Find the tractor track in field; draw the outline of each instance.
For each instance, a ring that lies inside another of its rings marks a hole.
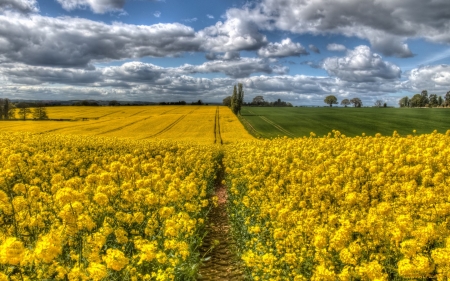
[[[148,109],[144,110],[143,110],[135,113],[127,117],[128,118],[129,118],[143,112],[148,111]]]
[[[99,133],[96,135],[100,135],[104,134],[121,130],[131,125],[133,125],[140,122],[144,121],[153,117],[154,116],[148,116],[150,117],[143,118],[126,124],[113,129]]]
[[[216,108],[216,109],[214,125],[214,143],[219,143],[219,141],[221,145],[223,144],[223,140],[221,136],[220,122],[220,118],[219,107]]]
[[[166,132],[173,128],[176,125],[188,115],[191,114],[199,108],[196,108],[188,113],[183,115],[167,126],[160,131],[154,134],[143,138],[143,139],[152,138],[153,138]],[[173,110],[174,109],[167,111],[166,113]],[[164,113],[160,114],[163,115]]]
[[[259,116],[260,118],[277,129],[278,130],[287,135],[291,137],[295,137],[296,136],[279,125],[265,117],[266,116]]]
[[[103,120],[101,121],[95,122],[87,124],[82,124],[71,126],[67,126],[59,128],[49,130],[38,133],[36,134],[44,134],[49,133],[60,130],[69,128],[73,128],[83,126],[97,124],[112,121],[110,120]]]
[[[215,195],[219,198],[217,206],[213,206],[208,215],[207,224],[206,226],[207,234],[203,240],[203,244],[200,249],[201,256],[203,256],[203,261],[199,268],[197,280],[202,281],[226,281],[230,280],[237,281],[241,281],[245,280],[243,272],[240,270],[239,261],[233,249],[235,248],[235,244],[231,235],[229,222],[226,207],[227,203],[226,187],[222,185],[216,186]]]

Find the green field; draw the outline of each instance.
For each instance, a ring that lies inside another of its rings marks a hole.
[[[322,136],[334,130],[338,130],[343,134],[350,137],[359,136],[363,133],[374,136],[377,132],[383,135],[391,135],[395,130],[401,135],[405,135],[412,134],[412,130],[417,130],[417,134],[430,133],[435,129],[440,133],[445,133],[450,127],[450,109],[442,108],[419,108],[415,109],[407,108],[337,108],[319,107],[313,108],[299,107],[295,108],[257,107],[242,107],[241,114],[241,120],[247,128],[254,136],[266,138],[270,138],[279,136],[298,137],[309,136],[312,131],[318,136]]]

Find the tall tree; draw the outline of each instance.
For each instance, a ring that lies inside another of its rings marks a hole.
[[[354,98],[349,101],[353,104],[354,104],[354,107],[361,107],[362,105],[362,101],[358,98]]]
[[[31,111],[29,107],[19,107],[19,111],[18,113],[21,119],[25,120],[27,117],[31,112]]]
[[[442,106],[444,101],[443,100],[442,96],[438,96],[438,106]]]
[[[430,103],[429,102],[428,94],[427,90],[423,90],[420,95],[421,95],[421,100],[420,105],[421,107],[425,107],[425,106]]]
[[[243,85],[242,83],[238,83],[237,101],[237,107],[236,105],[237,114],[239,114],[240,116],[241,108],[243,103],[244,97]]]
[[[14,106],[10,101],[9,99],[5,99],[4,101],[4,105],[3,109],[4,119],[14,119],[15,117],[15,113]]]
[[[38,103],[36,106],[36,107],[33,112],[33,118],[41,120],[48,119],[47,113],[46,109],[42,103]]]
[[[433,107],[439,106],[438,105],[438,98],[436,94],[430,94],[429,99],[429,104]]]
[[[333,95],[331,95],[327,96],[324,100],[324,102],[330,106],[331,108],[333,104],[338,104],[338,102],[337,98]]]
[[[232,112],[236,114],[237,112],[237,95],[238,95],[237,91],[237,87],[238,86],[234,85],[233,93],[231,97],[231,108]]]
[[[399,101],[399,106],[402,107],[409,107],[410,105],[410,98],[409,100],[408,96],[406,96],[402,98]]]
[[[0,99],[0,119],[3,119],[4,117],[4,112],[3,114],[4,109],[4,105],[5,101],[4,99]]]
[[[422,105],[422,99],[423,99],[421,95],[422,94],[415,94],[410,100],[410,106],[413,107],[421,107]]]
[[[448,91],[445,96],[444,98],[445,100],[445,106],[449,106],[450,104],[450,91]]]
[[[344,105],[346,107],[352,103],[347,99],[345,99],[341,101],[341,105]]]

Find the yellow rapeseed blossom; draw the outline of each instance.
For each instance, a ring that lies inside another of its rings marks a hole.
[[[447,225],[450,218],[450,132],[402,137],[395,133],[390,137],[378,134],[374,137],[367,136],[348,138],[336,130],[321,139],[313,136],[295,139],[282,138],[236,143],[227,147],[223,163],[225,167],[230,217],[243,263],[254,280],[354,280],[373,280],[434,278],[445,281],[450,277],[450,243],[446,240],[450,235],[450,230]],[[275,257],[270,267],[262,262],[262,258],[269,254]]]

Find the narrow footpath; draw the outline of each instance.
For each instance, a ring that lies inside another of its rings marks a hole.
[[[238,263],[238,259],[232,250],[235,245],[231,236],[229,223],[226,209],[227,195],[225,186],[221,185],[216,187],[216,195],[218,198],[218,206],[212,209],[208,216],[207,229],[208,233],[200,250],[201,255],[204,256],[205,260],[199,269],[198,280],[205,281],[214,280],[234,280],[238,281],[245,280],[242,273],[239,269]]]

